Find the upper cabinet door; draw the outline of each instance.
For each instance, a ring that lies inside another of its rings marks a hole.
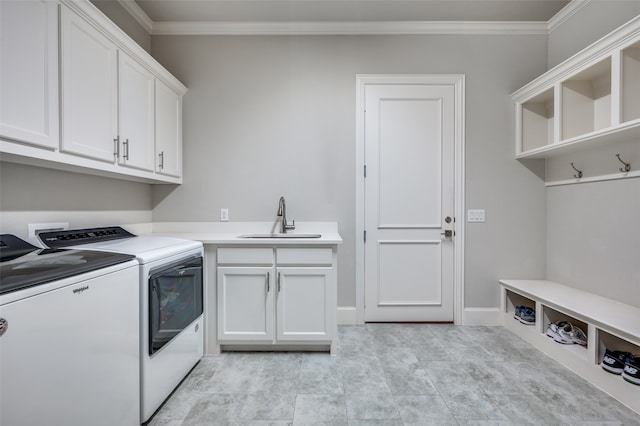
[[[119,50],[119,81],[118,114],[120,149],[119,163],[123,165],[149,171],[154,171],[154,88],[155,76],[129,56],[123,52]]]
[[[182,171],[182,130],[181,126],[182,118],[182,96],[172,90],[160,80],[156,80],[156,160],[156,172],[170,176],[181,177]]]
[[[63,151],[81,155],[95,159],[111,162],[117,157],[117,49],[111,41],[93,26],[65,7],[61,7],[61,58],[62,110],[64,111],[62,123],[62,140],[61,147]]]
[[[50,1],[1,1],[0,9],[0,137],[50,148],[57,148],[59,139],[58,86],[58,46],[57,3]]]

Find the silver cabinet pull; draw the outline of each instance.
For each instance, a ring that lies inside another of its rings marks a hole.
[[[129,160],[129,140],[127,139],[123,142],[124,152],[123,159],[128,160]]]
[[[164,153],[162,150],[159,155],[159,159],[160,161],[159,165],[159,169],[162,170],[164,166]]]
[[[277,283],[277,287],[279,293],[281,289],[281,274],[282,273],[278,272]]]
[[[270,272],[267,272],[266,279],[266,284],[267,294],[270,290]]]
[[[114,140],[113,138],[114,146],[114,159],[120,158],[119,157],[119,153],[120,149],[119,144],[119,136],[117,136]]]

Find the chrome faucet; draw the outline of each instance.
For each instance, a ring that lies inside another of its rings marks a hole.
[[[292,221],[292,224],[287,224],[286,213],[286,205],[285,200],[282,195],[279,200],[279,204],[277,214],[278,217],[282,217],[281,224],[281,233],[285,233],[289,230],[295,229],[295,221]]]

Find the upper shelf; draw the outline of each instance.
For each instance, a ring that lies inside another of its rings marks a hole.
[[[516,107],[516,158],[543,158],[640,137],[640,16],[638,16],[512,94]]]

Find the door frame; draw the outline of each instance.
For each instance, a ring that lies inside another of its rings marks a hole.
[[[367,85],[392,84],[427,84],[450,85],[454,87],[455,95],[454,119],[455,123],[454,138],[454,215],[455,219],[454,226],[455,237],[453,241],[454,247],[454,271],[453,275],[454,297],[453,305],[454,313],[454,324],[463,325],[464,299],[464,258],[465,190],[465,74],[356,74],[356,221],[355,225],[356,289],[356,324],[363,324],[365,317],[364,295],[365,289],[365,244],[364,239],[365,217],[365,179],[364,175],[365,157],[365,90]]]

